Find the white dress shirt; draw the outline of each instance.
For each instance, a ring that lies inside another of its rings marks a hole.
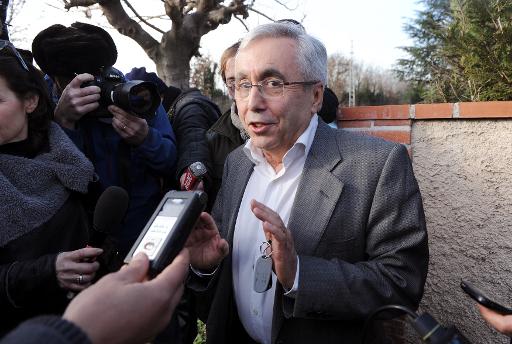
[[[283,168],[277,173],[264,157],[261,150],[253,146],[250,139],[244,146],[244,151],[251,161],[255,163],[254,170],[249,180],[242,199],[236,222],[233,243],[233,257],[232,264],[234,292],[239,317],[247,333],[256,341],[263,344],[271,344],[272,321],[276,281],[276,275],[272,272],[272,288],[263,293],[258,293],[253,290],[254,270],[254,264],[257,258],[261,256],[260,245],[266,241],[261,221],[256,218],[250,207],[250,201],[254,199],[262,203],[278,213],[286,226],[288,222],[305,161],[315,135],[318,124],[318,117],[315,113],[307,128],[283,157]],[[298,288],[298,268],[297,270],[292,292]]]

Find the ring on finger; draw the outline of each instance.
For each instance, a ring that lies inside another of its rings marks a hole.
[[[123,128],[123,130],[127,129],[127,125],[125,123],[122,128]]]
[[[81,273],[80,275],[76,277],[77,284],[81,284],[79,285],[83,284],[83,276]]]

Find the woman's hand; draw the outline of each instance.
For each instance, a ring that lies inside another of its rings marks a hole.
[[[99,263],[94,260],[104,251],[102,249],[96,248],[88,247],[77,250],[68,252],[63,252],[58,255],[56,261],[56,276],[60,287],[67,290],[76,291],[80,291],[90,286],[99,267]]]

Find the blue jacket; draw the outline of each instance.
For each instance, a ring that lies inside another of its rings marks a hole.
[[[100,120],[83,118],[79,122],[76,130],[64,129],[73,142],[80,148],[93,163],[98,176],[99,176],[100,192],[112,185],[124,187],[128,191],[130,198],[129,208],[124,223],[116,236],[119,241],[120,251],[126,253],[131,247],[160,201],[161,197],[162,178],[174,178],[177,156],[176,139],[164,109],[160,105],[154,118],[148,121],[149,129],[148,135],[142,144],[136,147],[126,144],[112,126],[109,119]],[[122,169],[119,165],[125,165]]]

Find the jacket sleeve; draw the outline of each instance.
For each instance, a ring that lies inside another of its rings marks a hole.
[[[362,319],[382,305],[399,304],[416,309],[422,296],[428,268],[428,248],[426,227],[421,196],[406,149],[401,145],[396,145],[389,154],[380,173],[373,195],[366,223],[364,251],[365,260],[350,262],[336,258],[327,259],[316,256],[300,255],[300,265],[299,284],[295,299],[283,297],[283,309],[285,316],[290,317],[325,319]]]
[[[143,161],[148,166],[152,169],[165,175],[168,175],[170,171],[174,169],[177,158],[177,148],[175,135],[165,112],[161,104],[157,110],[156,115],[153,121],[150,125],[148,135],[142,144],[134,149],[133,153]]]
[[[8,314],[10,309],[18,308],[31,307],[37,304],[40,299],[56,293],[62,294],[63,292],[57,284],[55,266],[56,255],[51,254],[39,257],[38,259],[26,261],[19,261],[8,264],[4,264],[0,265],[0,308],[3,314]]]
[[[34,343],[63,344],[89,344],[91,343],[87,335],[78,327],[72,323],[56,316],[42,316],[26,321],[21,324],[15,329],[7,334],[0,342],[0,344],[16,344],[21,343],[30,344]]]
[[[178,180],[186,168],[191,164],[198,161],[202,162],[206,167],[211,175],[212,166],[206,134],[207,130],[215,123],[218,118],[204,110],[198,103],[191,103],[182,107],[175,115],[173,121],[173,125],[176,134],[178,146],[178,158],[176,179]]]

